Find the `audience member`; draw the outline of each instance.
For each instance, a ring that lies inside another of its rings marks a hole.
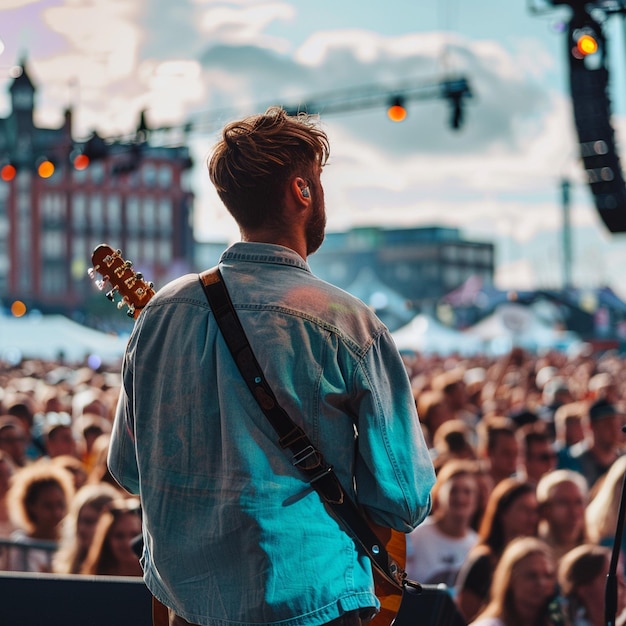
[[[12,547],[9,551],[7,564],[5,568],[14,571],[50,572],[52,554],[60,537],[60,525],[67,512],[68,505],[73,495],[72,477],[66,471],[45,461],[40,460],[20,469],[14,474],[12,484],[7,495],[7,500],[12,521],[17,528],[10,537],[22,547]]]
[[[133,549],[133,542],[141,532],[142,528],[139,505],[139,501],[133,498],[117,500],[110,504],[100,517],[97,524],[92,542],[80,573],[94,575],[125,576],[142,576],[143,572],[140,563],[139,558]]]
[[[521,453],[520,457],[521,463],[520,474],[527,481],[536,485],[544,475],[555,469],[556,465],[556,454],[553,447],[553,438],[547,429],[544,422],[533,422],[521,427],[516,431]]]
[[[622,497],[622,490],[626,473],[626,455],[618,458],[601,480],[597,490],[585,510],[585,518],[588,540],[592,543],[612,548],[618,528],[618,522],[619,508]],[[622,532],[621,549],[621,554],[624,572],[626,573],[626,532]]]
[[[433,389],[442,392],[447,407],[452,419],[460,419],[466,423],[471,427],[475,427],[478,420],[477,407],[470,405],[464,378],[465,371],[461,368],[457,368],[445,372],[436,376],[432,382]]]
[[[544,476],[539,482],[536,491],[540,517],[539,530],[539,536],[551,546],[557,559],[576,546],[586,541],[585,518],[585,509],[588,499],[588,490],[586,482],[582,475],[571,470],[556,470]]]
[[[422,392],[418,395],[416,404],[419,417],[429,448],[432,448],[435,435],[441,425],[454,418],[449,410],[445,401],[442,391],[427,390]]]
[[[560,610],[556,599],[556,561],[548,545],[534,537],[523,537],[514,540],[507,546],[496,568],[491,585],[489,603],[471,624],[471,626],[548,626],[554,623],[553,613]]]
[[[97,524],[103,511],[113,502],[123,498],[123,494],[111,485],[103,483],[87,485],[77,491],[70,504],[69,511],[63,522],[62,535],[58,551],[54,556],[53,567],[55,573],[68,574],[79,574],[93,540]]]
[[[482,421],[479,425],[478,431],[479,441],[478,450],[479,456],[488,460],[490,471],[494,485],[507,478],[515,476],[518,468],[519,446],[511,420],[505,417],[496,416]]]
[[[48,457],[52,458],[63,455],[73,456],[77,458],[77,445],[72,426],[71,416],[66,413],[47,413],[44,431],[44,443],[46,451]]]
[[[27,437],[23,426],[19,419],[9,415],[0,416],[0,450],[8,454],[16,468],[25,466],[27,462],[26,451]]]
[[[615,405],[609,403],[604,399],[600,399],[591,405],[588,412],[591,431],[591,437],[571,447],[571,454],[570,463],[567,468],[579,472],[586,478],[588,486],[591,489],[599,478],[605,474],[613,463],[623,452],[621,447],[622,443],[622,415]]]
[[[0,538],[4,539],[8,538],[15,529],[10,517],[7,501],[7,496],[9,489],[11,479],[15,471],[15,467],[9,455],[4,451],[0,450]]]
[[[588,420],[586,404],[581,401],[565,404],[558,408],[555,414],[555,449],[557,453],[557,467],[561,469],[566,469],[572,466],[571,457],[571,453],[572,447],[590,437],[591,433]]]
[[[67,471],[72,475],[75,492],[87,483],[88,475],[85,466],[77,457],[70,455],[59,455],[49,460],[54,465],[61,467]]]
[[[470,526],[477,507],[478,487],[475,475],[475,466],[471,461],[451,460],[442,467],[437,475],[437,479],[431,493],[432,501],[432,510],[430,516],[407,536],[406,571],[409,578],[426,584],[443,583],[453,589],[458,571],[469,551],[477,541],[477,534]]]
[[[456,598],[459,609],[467,622],[471,621],[485,605],[488,597],[493,572],[506,546],[515,538],[526,536],[536,536],[538,521],[537,503],[534,485],[515,478],[506,478],[495,486],[489,498],[478,533],[479,537],[476,545],[468,554],[458,574],[456,586]]]
[[[435,468],[437,470],[450,459],[477,459],[477,454],[471,442],[472,436],[472,429],[462,420],[455,419],[447,421],[440,425],[433,439],[434,458]]]
[[[561,558],[558,569],[558,580],[567,626],[604,626],[613,622],[606,620],[605,594],[611,556],[610,548],[589,544],[583,544],[571,550]],[[618,568],[616,575],[616,590],[617,594],[615,609],[617,618],[626,608],[626,582],[622,571]]]

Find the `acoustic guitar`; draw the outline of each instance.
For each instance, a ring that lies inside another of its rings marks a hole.
[[[100,244],[94,250],[91,258],[93,267],[88,270],[89,275],[100,290],[110,287],[105,295],[110,300],[117,303],[117,309],[127,308],[127,315],[136,319],[149,301],[155,294],[153,283],[145,281],[142,274],[134,271],[132,262],[124,259],[120,250],[116,250],[106,244]],[[375,588],[375,592],[381,604],[381,610],[371,622],[371,626],[390,626],[399,609],[402,595],[401,588],[391,583],[373,566]],[[370,522],[371,527],[391,557],[400,568],[404,570],[406,559],[406,534],[392,529],[376,525]],[[153,626],[168,626],[168,609],[153,597]]]

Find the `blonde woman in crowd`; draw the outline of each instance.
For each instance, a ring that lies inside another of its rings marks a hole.
[[[588,501],[588,487],[584,476],[574,471],[561,469],[551,472],[542,477],[538,484],[536,493],[539,506],[539,536],[551,546],[557,559],[573,548],[586,541],[585,507]]]
[[[86,485],[77,491],[71,502],[68,514],[63,522],[62,537],[58,551],[55,555],[53,562],[54,573],[69,574],[78,574],[81,570],[94,536],[97,525],[101,515],[112,502],[123,497],[122,493],[111,485],[104,483]]]
[[[622,488],[626,471],[626,456],[621,456],[616,460],[603,478],[585,512],[585,516],[588,539],[592,543],[613,548],[615,534],[617,530],[617,525],[619,506],[622,495]],[[626,573],[626,533],[622,533],[621,555],[624,560],[624,567]]]
[[[112,502],[101,515],[98,521],[94,536],[86,558],[81,570],[81,574],[96,575],[123,576],[142,576],[143,573],[138,556],[133,549],[133,542],[142,531],[142,527],[139,504],[139,500],[134,498],[127,498]]]
[[[512,541],[505,550],[496,568],[490,590],[490,600],[487,606],[471,624],[471,626],[547,626],[556,622],[552,611],[558,611],[558,604],[556,600],[556,561],[550,547],[544,542],[534,537],[524,537]]]

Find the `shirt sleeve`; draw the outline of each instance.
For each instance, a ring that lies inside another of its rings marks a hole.
[[[355,469],[357,499],[375,523],[408,533],[425,518],[431,509],[430,492],[435,481],[435,474],[430,456],[418,418],[415,402],[405,366],[389,333],[385,331],[372,346],[363,359],[356,374],[358,448]]]
[[[134,420],[132,394],[132,377],[130,364],[130,353],[127,351],[122,370],[122,382],[112,429],[107,461],[110,473],[121,486],[130,493],[139,495],[139,475],[136,456],[134,429]]]

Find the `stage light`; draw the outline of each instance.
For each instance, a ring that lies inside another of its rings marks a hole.
[[[84,170],[88,168],[90,164],[90,159],[88,155],[80,153],[73,160],[73,165],[75,169],[80,171]]]
[[[598,40],[593,35],[588,33],[585,33],[581,35],[576,44],[576,47],[581,56],[587,56],[593,54],[597,52],[599,47]]]
[[[13,316],[18,318],[23,316],[27,313],[27,308],[25,304],[19,300],[15,300],[11,305],[10,309]]]
[[[4,164],[0,170],[0,177],[3,181],[8,182],[12,181],[16,177],[17,171],[16,167],[12,164]]]
[[[387,111],[387,115],[390,120],[394,122],[401,122],[405,120],[407,115],[407,111],[404,105],[404,99],[399,96],[393,98]]]
[[[38,165],[37,168],[37,172],[40,177],[45,179],[49,178],[54,174],[55,168],[53,162],[47,159],[43,159]]]

